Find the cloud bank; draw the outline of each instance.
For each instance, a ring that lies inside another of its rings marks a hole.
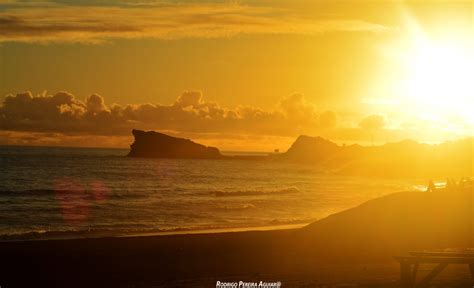
[[[0,42],[88,42],[92,43],[121,38],[153,38],[164,39],[229,37],[241,34],[290,34],[309,35],[335,31],[362,32],[381,32],[387,30],[386,26],[358,19],[347,19],[325,16],[318,18],[308,18],[280,8],[244,5],[232,3],[211,3],[198,5],[191,3],[174,4],[158,2],[131,2],[126,5],[117,6],[109,5],[100,6],[68,5],[55,2],[33,2],[3,1],[3,9],[0,9]]]
[[[416,140],[431,139],[436,143],[442,140],[459,138],[460,135],[438,132],[435,139],[428,133],[433,130],[423,125],[409,129],[392,127],[386,127],[387,119],[384,115],[359,113],[319,109],[300,94],[295,94],[284,97],[275,103],[272,109],[263,109],[253,106],[224,107],[218,103],[206,100],[200,91],[186,91],[180,95],[170,104],[147,103],[122,105],[116,104],[109,105],[101,95],[95,94],[81,99],[67,92],[59,92],[53,95],[42,94],[34,96],[30,91],[6,96],[0,107],[0,145],[29,145],[125,147],[132,142],[131,130],[136,129],[160,131],[178,137],[190,138],[201,143],[233,151],[241,150],[272,151],[276,148],[284,149],[290,146],[296,137],[303,134],[321,136],[341,143],[353,143],[368,144],[399,141],[407,138]]]
[[[304,96],[300,94],[296,94],[283,98],[275,105],[275,109],[270,111],[251,106],[241,106],[231,109],[223,107],[217,103],[204,100],[202,93],[198,91],[188,91],[183,93],[172,103],[168,105],[158,104],[118,105],[119,104],[107,105],[103,97],[97,94],[93,94],[82,100],[67,92],[60,92],[53,95],[44,95],[32,96],[31,91],[7,96],[0,108],[0,130],[11,131],[58,133],[73,135],[109,135],[114,136],[129,135],[131,128],[150,130],[175,131],[193,133],[217,133],[286,136],[293,136],[303,133],[335,127],[337,123],[336,113],[332,111],[318,111],[314,105],[307,102]]]

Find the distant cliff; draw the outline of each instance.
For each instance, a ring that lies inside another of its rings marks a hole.
[[[323,170],[348,175],[381,176],[411,176],[434,177],[457,177],[474,175],[474,139],[470,138],[436,145],[424,144],[409,140],[377,146],[362,146],[358,145],[340,146],[328,140],[318,137],[300,136],[289,149],[286,153],[281,154],[278,158],[282,161],[302,163],[316,165]]]
[[[214,159],[222,157],[220,151],[214,147],[208,147],[194,142],[188,139],[178,138],[152,131],[147,132],[139,130],[132,130],[135,140],[128,155],[130,157],[168,158],[185,158],[208,159]]]
[[[340,151],[340,147],[336,144],[330,141],[320,137],[312,137],[301,135],[296,140],[291,146],[286,153],[282,154],[281,157],[282,159],[289,160],[294,162],[317,163],[322,163],[326,161],[331,155],[335,155]]]

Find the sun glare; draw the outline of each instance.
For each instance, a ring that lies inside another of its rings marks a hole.
[[[407,68],[405,78],[401,87],[406,97],[415,105],[417,109],[426,110],[434,112],[441,116],[447,116],[454,114],[462,118],[469,123],[473,123],[474,119],[470,110],[474,102],[474,86],[472,82],[472,76],[474,73],[474,64],[472,52],[466,43],[458,42],[438,42],[426,41],[419,42],[413,51],[408,56],[405,64]]]
[[[383,48],[382,53],[391,64],[384,75],[380,75],[377,81],[378,85],[373,88],[375,92],[368,103],[378,103],[377,107],[382,114],[385,110],[399,118],[401,123],[414,123],[418,127],[425,127],[429,137],[446,132],[451,135],[472,135],[474,131],[474,114],[471,109],[474,105],[474,38],[469,30],[464,30],[446,25],[444,30],[437,34],[430,30],[424,30],[422,26],[418,24],[414,17],[406,16],[406,34]],[[381,105],[380,99],[389,99],[393,105]]]

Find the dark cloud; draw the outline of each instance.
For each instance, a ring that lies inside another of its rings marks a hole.
[[[156,38],[163,39],[228,37],[240,34],[290,34],[309,35],[327,32],[347,31],[358,32],[379,32],[388,30],[385,26],[358,19],[343,19],[337,18],[311,19],[307,17],[299,16],[283,9],[260,6],[241,5],[233,2],[209,2],[205,4],[190,2],[179,3],[156,1],[106,1],[102,2],[82,1],[72,4],[68,4],[64,1],[48,2],[31,2],[5,1],[0,3],[0,42],[14,41],[33,42],[99,42],[114,38]]]
[[[293,136],[303,132],[309,133],[321,128],[335,127],[336,123],[336,117],[334,112],[330,111],[319,113],[314,106],[306,101],[303,95],[297,94],[286,97],[275,105],[276,109],[269,111],[251,106],[239,106],[233,109],[225,108],[214,102],[205,101],[201,92],[195,91],[187,91],[178,97],[175,102],[169,105],[156,104],[122,105],[115,104],[107,106],[103,97],[97,94],[92,94],[83,101],[68,92],[60,92],[53,95],[45,95],[33,96],[30,92],[26,92],[7,96],[0,108],[0,129],[7,131],[53,132],[69,134],[128,135],[131,128],[179,131],[198,133],[216,133]]]

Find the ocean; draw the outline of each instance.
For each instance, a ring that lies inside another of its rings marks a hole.
[[[162,233],[178,233],[219,229],[237,229],[261,227],[278,227],[284,225],[303,225],[360,204],[368,200],[394,192],[412,190],[424,183],[425,179],[380,179],[340,176],[323,172],[313,166],[283,163],[275,161],[161,159],[127,158],[128,149],[69,148],[0,146],[0,239],[9,240],[119,236]]]

